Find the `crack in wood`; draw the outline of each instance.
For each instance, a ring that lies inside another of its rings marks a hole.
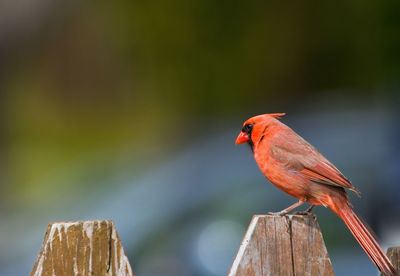
[[[262,276],[273,275],[320,275],[333,276],[333,269],[326,250],[317,220],[313,216],[295,215],[278,216],[268,215],[256,215],[253,219],[247,232],[240,248],[228,276],[251,276],[258,275]],[[259,246],[264,245],[265,249]]]

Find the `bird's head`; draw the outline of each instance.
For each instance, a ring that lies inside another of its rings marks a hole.
[[[264,134],[266,128],[270,124],[274,122],[279,118],[285,115],[285,113],[274,113],[270,114],[266,114],[258,115],[248,119],[243,123],[243,127],[236,140],[236,144],[240,144],[247,143],[253,148],[255,142],[258,142]]]

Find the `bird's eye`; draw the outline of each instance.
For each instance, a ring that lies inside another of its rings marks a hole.
[[[242,131],[242,132],[249,133],[247,134],[251,133],[253,126],[252,124],[247,124],[243,126]]]

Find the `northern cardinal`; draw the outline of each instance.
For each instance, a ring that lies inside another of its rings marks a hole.
[[[244,122],[243,127],[236,140],[236,144],[248,143],[253,151],[254,157],[261,171],[267,179],[277,187],[287,193],[298,199],[298,202],[275,214],[284,215],[306,202],[310,204],[311,208],[315,205],[322,205],[329,208],[341,218],[364,250],[382,273],[386,275],[397,275],[395,269],[375,239],[353,210],[346,193],[346,188],[358,194],[357,190],[345,176],[315,148],[290,128],[278,120],[286,113],[274,113],[261,115],[253,117]]]

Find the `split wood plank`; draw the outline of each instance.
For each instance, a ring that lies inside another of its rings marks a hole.
[[[228,275],[231,276],[250,276],[255,275],[259,276],[274,275],[334,275],[333,268],[327,252],[319,226],[315,216],[311,214],[309,215],[288,215],[284,216],[266,215],[255,215],[252,220]]]
[[[389,249],[388,247],[387,253],[386,255],[388,256],[391,262],[397,271],[400,272],[400,247],[390,247]],[[399,272],[398,274],[400,274]],[[381,275],[383,275],[382,273]]]

